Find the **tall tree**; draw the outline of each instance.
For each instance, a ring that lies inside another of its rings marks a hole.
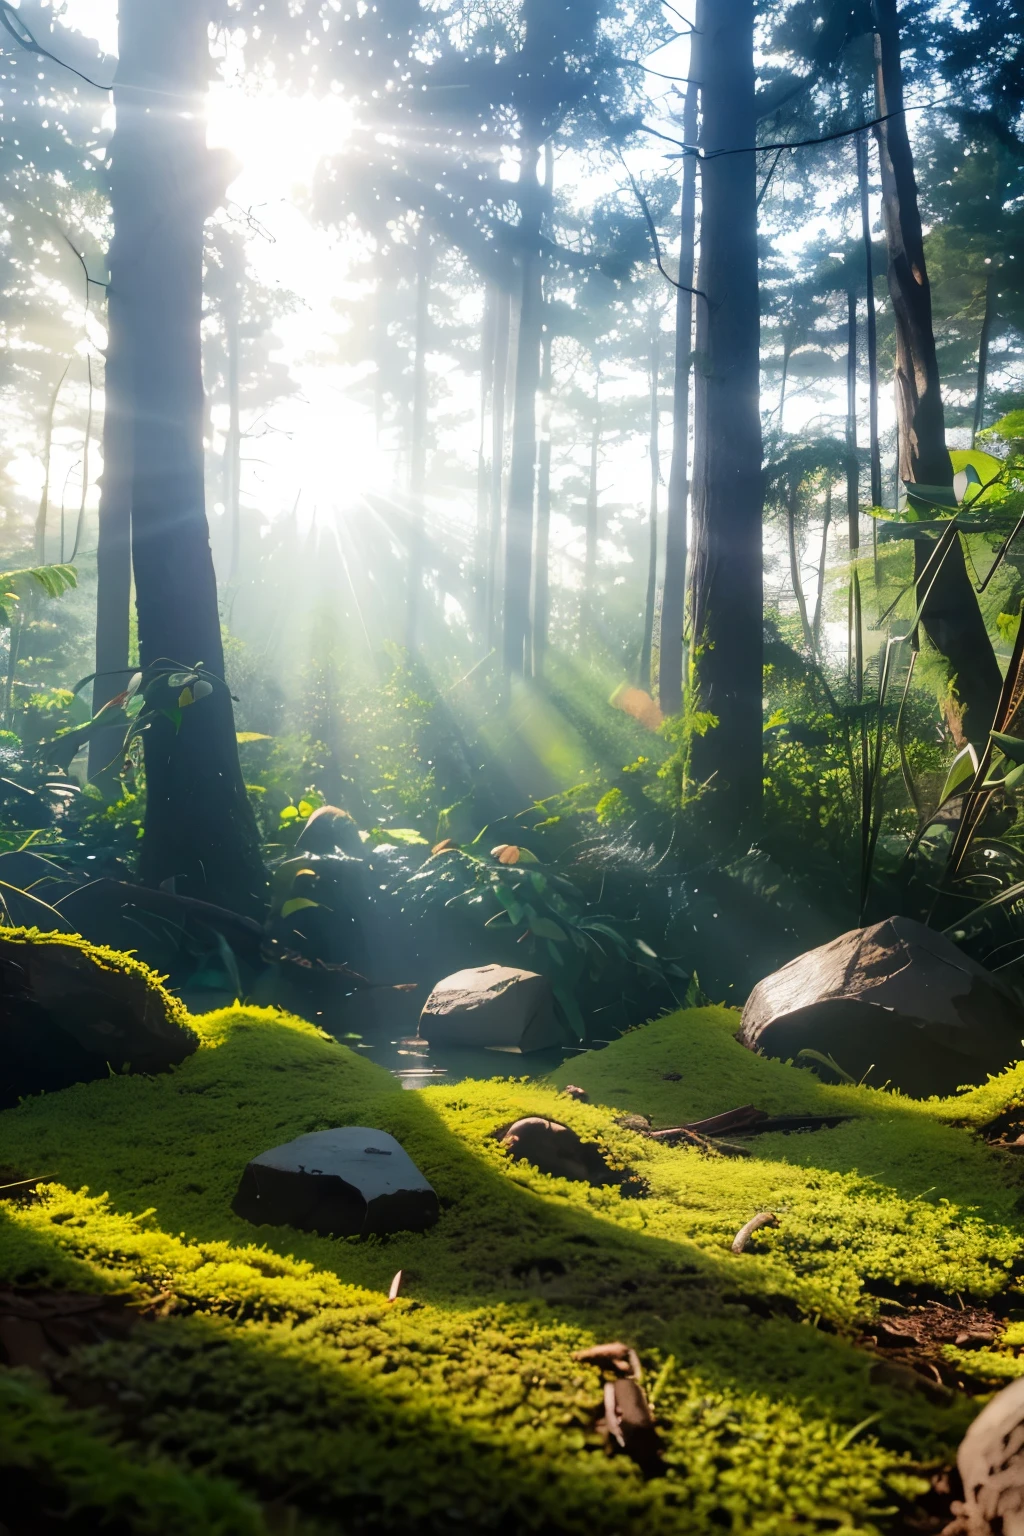
[[[946,492],[952,505],[953,470],[945,440],[945,424],[916,182],[903,102],[900,29],[896,0],[871,0],[875,31],[876,87],[879,122],[876,127],[881,172],[883,213],[888,255],[888,280],[896,333],[896,399],[901,476],[907,484],[933,488],[927,500]],[[930,641],[945,659],[951,691],[947,703],[946,715],[955,738],[986,742],[1000,697],[1001,675],[969,577],[959,539],[954,537],[941,564],[934,559],[935,545],[921,540],[914,540],[915,569],[924,628]]]
[[[638,685],[648,691],[652,686],[652,658],[657,580],[660,483],[660,418],[661,310],[653,305],[650,312],[649,391],[650,409],[648,439],[650,474],[648,522],[648,566],[644,608],[644,627],[638,669]]]
[[[204,221],[223,195],[227,167],[205,147],[202,100],[209,72],[206,6],[199,0],[123,0],[120,11],[116,130],[111,146],[111,202],[116,235],[110,266],[111,292],[118,297],[130,401],[132,551],[142,666],[173,660],[187,667],[200,662],[222,677],[224,665],[216,587],[205,508],[201,350]],[[188,893],[248,911],[261,907],[265,882],[255,822],[239,767],[231,701],[226,687],[218,687],[209,698],[179,712],[169,689],[167,710],[145,734],[147,800],[140,868],[149,884],[176,878]]]
[[[711,817],[726,834],[754,823],[759,813],[762,781],[762,688],[763,600],[761,428],[759,405],[759,312],[755,154],[754,0],[704,0],[696,18],[701,37],[701,237],[697,308],[692,571],[690,581],[693,655],[692,678],[696,706],[714,716],[716,725],[691,741],[690,778],[713,788]]]
[[[683,702],[683,646],[687,577],[687,526],[689,491],[690,382],[692,366],[693,282],[695,248],[696,156],[688,153],[682,163],[678,284],[676,291],[672,442],[666,511],[666,529],[659,655],[658,689],[660,706],[665,714],[678,714]],[[699,118],[699,84],[700,58],[697,33],[691,34],[689,74],[683,116],[683,139],[689,146],[696,143]]]

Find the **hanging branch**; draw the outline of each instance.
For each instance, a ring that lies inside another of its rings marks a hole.
[[[644,131],[677,145],[684,155],[693,155],[702,160],[708,160],[725,156],[808,147],[831,142],[858,134],[905,113],[913,111],[928,111],[951,105],[949,98],[943,98],[937,101],[911,106],[904,106],[863,123],[822,136],[794,141],[774,142],[707,151],[661,132],[645,123],[641,124]],[[682,158],[681,154],[665,158]]]
[[[48,59],[75,75],[91,86],[105,93],[113,91],[113,85],[104,85],[94,80],[41,45],[26,24],[16,9],[6,0],[0,0],[0,24],[19,45],[27,51]]]

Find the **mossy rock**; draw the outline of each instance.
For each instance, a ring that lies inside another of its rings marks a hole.
[[[158,1072],[180,1063],[198,1047],[199,1038],[190,1026],[186,1007],[166,990],[155,973],[131,956],[90,944],[79,936],[17,928],[0,930],[0,1109],[13,1106],[23,1097],[105,1077],[118,1071]]]
[[[107,1077],[0,1113],[0,1163],[10,1176],[52,1175],[30,1200],[0,1197],[0,1284],[125,1295],[140,1320],[129,1335],[81,1349],[44,1378],[0,1371],[0,1487],[12,1466],[45,1492],[45,1508],[132,1533],[333,1533],[564,1532],[590,1536],[704,1536],[711,1530],[766,1536],[891,1532],[928,1485],[926,1470],[949,1459],[985,1392],[1022,1371],[1024,1234],[1020,1164],[986,1145],[974,1130],[1024,1100],[1024,1066],[954,1099],[919,1102],[867,1089],[828,1087],[806,1072],[747,1053],[733,1038],[738,1015],[723,1009],[690,1010],[631,1033],[606,1050],[579,1056],[548,1085],[508,1079],[402,1092],[390,1075],[301,1021],[271,1010],[236,1008],[192,1021],[204,1048],[163,1077]],[[336,1241],[284,1228],[253,1228],[230,1211],[244,1165],[263,1147],[346,1122],[395,1135],[437,1191],[442,1215],[431,1232]],[[941,1352],[942,1391],[913,1368],[895,1368],[857,1341],[886,1308],[955,1299],[991,1306],[1006,1326],[990,1348]],[[649,1479],[625,1456],[604,1454],[601,1373],[574,1352],[617,1338],[638,1350],[657,1417],[665,1475]],[[760,1137],[739,1161],[657,1144],[617,1122],[627,1109],[666,1125],[749,1103],[771,1111],[852,1115],[834,1130]],[[500,1148],[494,1129],[529,1114],[557,1119],[644,1180],[645,1198],[546,1175]],[[737,1258],[729,1247],[741,1224],[762,1208],[779,1215]],[[579,1103],[558,1091],[563,1080],[583,1084],[593,1102]],[[393,1304],[387,1294],[398,1269],[404,1280]]]

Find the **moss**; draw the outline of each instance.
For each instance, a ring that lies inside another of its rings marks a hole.
[[[69,1411],[61,1402],[41,1389],[31,1373],[0,1371],[0,1440],[4,1481],[3,1513],[40,1520],[39,1525],[23,1529],[51,1529],[50,1520],[72,1535],[96,1530],[95,1520],[123,1522],[122,1528],[148,1536],[180,1536],[183,1531],[200,1531],[223,1536],[257,1536],[266,1529],[257,1507],[229,1483],[182,1470],[162,1458],[140,1460],[136,1448],[115,1445],[99,1414]]]
[[[973,1410],[963,1395],[946,1398],[879,1368],[852,1340],[881,1297],[914,1292],[996,1298],[1004,1310],[1015,1306],[1022,1240],[1018,1167],[951,1120],[981,1123],[1021,1093],[1022,1068],[967,1096],[924,1104],[865,1089],[829,1088],[804,1072],[745,1053],[732,1038],[737,1016],[723,1009],[691,1010],[633,1033],[606,1050],[577,1058],[547,1086],[509,1080],[405,1092],[383,1071],[301,1022],[270,1010],[234,1009],[193,1021],[205,1045],[177,1070],[157,1078],[114,1078],[32,1100],[0,1116],[0,1164],[55,1179],[34,1202],[0,1205],[0,1282],[126,1291],[169,1314],[75,1358],[75,1382],[138,1395],[97,1444],[126,1457],[136,1443],[154,1461],[261,1503],[268,1528],[299,1531],[702,1532],[717,1528],[767,1535],[886,1529],[895,1498],[913,1492],[919,1459],[950,1454]],[[443,1214],[432,1232],[359,1243],[246,1225],[229,1208],[240,1174],[252,1154],[304,1132],[344,1122],[374,1125],[397,1136],[437,1189]],[[616,1336],[636,1344],[656,1393],[668,1475],[645,1483],[628,1459],[605,1457],[595,1426],[602,1399],[597,1371],[572,1362],[573,1350]],[[666,1124],[747,1103],[770,1110],[847,1112],[858,1119],[815,1134],[759,1137],[749,1160],[731,1160],[653,1144],[615,1123],[618,1110],[639,1110]],[[525,1112],[556,1115],[647,1181],[644,1200],[551,1178],[508,1160],[490,1133]],[[951,1359],[975,1389],[1017,1370],[1013,1332],[995,1349]],[[738,1259],[728,1249],[738,1226],[764,1206],[781,1215]],[[557,1091],[570,1078],[597,1102],[578,1104]],[[194,1517],[190,1530],[220,1531],[213,1513]],[[396,1269],[404,1272],[398,1302],[385,1299]]]
[[[4,927],[0,933],[0,943],[4,950],[15,950],[20,946],[43,946],[83,955],[99,970],[116,973],[133,994],[138,996],[141,1004],[156,1007],[168,1022],[184,1030],[189,1030],[190,1018],[184,1004],[163,986],[165,979],[133,955],[89,942],[77,934],[62,932],[42,932],[34,928]]]

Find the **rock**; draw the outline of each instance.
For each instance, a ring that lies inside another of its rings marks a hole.
[[[940,934],[911,919],[893,917],[870,927],[854,930],[799,957],[758,984],[746,1004],[738,1037],[742,1044],[771,1056],[794,1060],[803,1048],[830,1055],[842,1070],[858,1082],[868,1074],[871,1085],[890,1084],[916,1096],[953,1093],[961,1084],[981,1082],[1021,1056],[1024,1017],[1009,989]]]
[[[954,1521],[946,1528],[946,1536],[1024,1536],[1024,1378],[1018,1378],[990,1400],[970,1426],[958,1450],[957,1461],[964,1492],[963,1500],[952,1502]]]
[[[401,1146],[391,1135],[369,1127],[349,1126],[310,1133],[265,1152],[248,1162],[231,1207],[236,1213],[254,1224],[283,1225],[336,1237],[424,1230],[438,1220],[438,1196]]]
[[[423,1007],[419,1027],[421,1035],[433,1045],[489,1047],[528,1052],[559,1046],[564,1038],[555,1013],[553,993],[546,977],[527,971],[493,964],[456,972],[437,983]]]
[[[188,1024],[188,1014],[181,1002],[165,990],[154,973],[130,956],[92,946],[79,937],[0,929],[0,1108],[14,1106],[20,1097],[64,1088],[77,1082],[108,1078],[110,1071],[160,1072],[180,1062],[197,1049],[199,1040]]]
[[[501,1143],[511,1154],[513,1160],[526,1160],[542,1172],[554,1176],[596,1185],[621,1184],[624,1176],[610,1169],[596,1144],[583,1142],[576,1132],[563,1124],[540,1117],[526,1117],[515,1122],[502,1132]]]

